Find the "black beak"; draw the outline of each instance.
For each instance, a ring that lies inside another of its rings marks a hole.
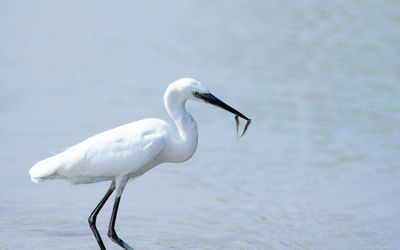
[[[225,103],[210,93],[207,94],[200,94],[198,97],[206,102],[216,106],[224,109],[244,119],[249,120],[251,120],[235,109]]]
[[[234,114],[235,114],[235,118],[237,127],[238,130],[239,122],[237,116],[238,118],[238,116],[246,120],[247,120],[247,122],[244,130],[241,136],[245,133],[251,121],[251,119],[250,119],[235,109],[225,103],[210,93],[204,94],[202,93],[197,96],[198,97],[208,103],[226,110]]]

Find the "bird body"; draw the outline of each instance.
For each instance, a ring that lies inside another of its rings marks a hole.
[[[137,173],[143,172],[160,163],[161,162],[155,158],[163,149],[168,132],[171,129],[169,124],[159,119],[146,119],[129,123],[93,136],[67,149],[61,153],[41,161],[34,165],[30,171],[31,178],[35,183],[49,179],[64,179],[75,184],[84,184],[110,180],[123,175],[133,175]]]
[[[143,174],[152,168],[164,162],[182,162],[191,158],[196,149],[198,141],[198,133],[197,124],[193,117],[186,111],[185,104],[187,100],[195,100],[209,103],[218,106],[235,114],[238,127],[238,116],[248,120],[245,131],[251,121],[238,111],[224,103],[214,96],[199,82],[190,78],[184,78],[171,83],[164,94],[164,105],[175,126],[159,119],[153,118],[136,121],[95,135],[73,146],[58,154],[36,163],[30,170],[31,181],[38,182],[53,179],[64,179],[75,184],[85,184],[103,181],[112,181],[111,186],[102,200],[89,217],[89,223],[101,249],[105,249],[104,245],[95,225],[96,216],[113,191],[117,188],[117,193],[109,229],[109,237],[118,244],[126,249],[132,249],[115,234],[114,226],[120,198],[127,182]]]
[[[141,175],[153,167],[163,162],[181,162],[190,158],[196,150],[198,139],[198,132],[197,125],[194,119],[185,109],[186,97],[174,88],[170,86],[164,96],[165,107],[175,121],[176,129],[165,121],[155,118],[145,119],[130,123],[121,126],[95,135],[70,148],[59,154],[41,161],[34,165],[30,171],[32,181],[38,182],[50,179],[64,179],[75,184],[84,184],[102,181],[111,180],[119,176],[126,176],[130,179]]]

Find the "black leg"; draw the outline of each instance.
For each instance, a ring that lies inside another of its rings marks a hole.
[[[117,195],[114,205],[110,222],[109,226],[108,237],[114,241],[116,243],[125,249],[129,250],[133,250],[133,248],[131,247],[121,239],[118,236],[115,231],[115,223],[118,209],[120,200],[121,197]]]
[[[96,227],[96,219],[99,212],[108,199],[115,189],[115,180],[113,180],[107,192],[104,196],[100,202],[96,207],[91,214],[88,219],[89,225],[100,247],[100,249],[104,250],[106,249],[98,231]]]

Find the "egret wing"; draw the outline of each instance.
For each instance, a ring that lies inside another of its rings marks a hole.
[[[91,137],[59,154],[49,158],[36,164],[41,172],[46,172],[46,176],[38,176],[38,178],[47,179],[47,176],[52,179],[57,178],[65,179],[74,183],[87,183],[100,181],[114,178],[121,175],[138,173],[147,171],[146,169],[155,164],[154,159],[162,150],[164,146],[164,138],[168,124],[161,120],[157,119],[146,119],[124,125],[104,132]]]

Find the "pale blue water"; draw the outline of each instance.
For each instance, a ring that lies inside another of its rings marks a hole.
[[[266,1],[248,2],[163,1],[144,3],[133,2],[29,1],[0,1],[0,168],[0,249],[97,249],[97,244],[87,224],[87,217],[107,190],[109,183],[75,186],[59,181],[37,184],[30,182],[28,171],[35,162],[97,133],[134,120],[150,117],[168,118],[161,101],[164,90],[171,81],[188,76],[202,81],[214,94],[254,120],[245,137],[236,140],[234,117],[227,112],[199,103],[188,103],[188,108],[198,122],[200,135],[198,150],[193,158],[186,163],[161,165],[128,185],[122,197],[116,230],[126,242],[140,249],[400,249],[400,4],[396,1]],[[98,216],[98,228],[108,249],[120,249],[105,236],[112,205],[112,199]]]

